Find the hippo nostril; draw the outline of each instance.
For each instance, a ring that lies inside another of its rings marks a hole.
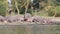
[[[24,19],[24,21],[27,21],[27,19]]]

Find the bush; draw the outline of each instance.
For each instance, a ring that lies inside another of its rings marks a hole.
[[[50,16],[54,16],[55,12],[54,13],[53,9],[50,9],[48,12],[49,17]]]
[[[24,14],[25,12],[25,7],[22,7],[20,10],[20,14]]]
[[[5,16],[5,12],[6,10],[4,6],[2,5],[4,4],[0,4],[0,15]]]
[[[60,6],[57,6],[56,8],[57,12],[56,17],[60,17]]]
[[[0,9],[0,15],[5,16],[5,9],[6,8],[2,7]]]
[[[57,6],[56,9],[56,16],[54,17],[60,17],[60,6]],[[49,17],[50,16],[54,16],[55,12],[53,11],[55,11],[52,7],[48,12]]]

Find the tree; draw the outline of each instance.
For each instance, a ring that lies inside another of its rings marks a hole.
[[[18,12],[18,16],[20,14],[19,10],[17,1],[15,0],[14,0],[15,2],[16,8]]]

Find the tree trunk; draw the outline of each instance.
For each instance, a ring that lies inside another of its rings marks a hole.
[[[57,12],[56,7],[54,7],[54,16],[53,17],[57,16],[56,15],[56,10]]]
[[[28,1],[30,0],[26,0],[25,12],[25,13],[24,17],[26,15],[28,8],[30,2]]]
[[[6,17],[8,14],[8,1],[7,0],[5,1],[6,11]]]
[[[18,16],[20,13],[20,12],[18,8],[18,4],[16,0],[14,0],[15,2],[16,8],[18,12]]]

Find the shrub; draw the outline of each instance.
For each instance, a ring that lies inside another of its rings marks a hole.
[[[0,9],[0,15],[5,16],[5,8],[3,7],[1,8]]]
[[[0,15],[5,16],[5,11],[6,11],[4,6],[2,5],[0,5]]]
[[[57,6],[56,9],[56,13],[55,17],[60,17],[60,6]],[[50,16],[53,16],[55,13],[55,11],[52,7],[48,12],[49,17]]]

